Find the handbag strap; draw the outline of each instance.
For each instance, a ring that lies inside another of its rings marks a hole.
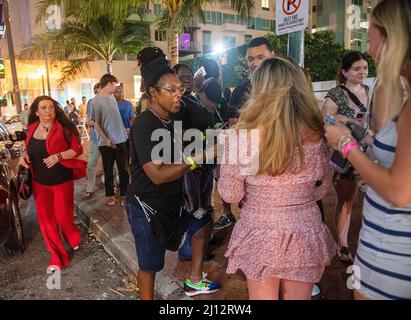
[[[339,86],[339,87],[344,90],[346,91],[350,98],[354,103],[356,105],[360,108],[361,112],[366,112],[367,110],[365,106],[363,104],[354,93],[351,92],[346,86],[342,85]]]
[[[151,219],[150,217],[155,215],[156,211],[155,209],[151,208],[148,204],[141,200],[140,199],[140,198],[135,195],[135,198],[139,203],[145,215],[148,222],[150,223]]]

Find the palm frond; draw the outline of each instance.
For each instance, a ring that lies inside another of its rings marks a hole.
[[[23,50],[20,54],[19,57],[22,59],[26,59],[31,60],[41,58],[45,57],[44,56],[44,49],[46,45],[46,44],[50,46],[50,44],[54,43],[56,39],[56,35],[54,34],[45,33],[43,34],[39,34],[31,38],[30,43],[25,46]]]
[[[92,61],[92,57],[89,57],[81,59],[77,59],[69,61],[68,65],[64,66],[61,70],[62,77],[58,80],[58,87],[61,88],[65,85],[64,84],[70,81],[75,80],[78,75],[80,74],[84,74],[86,70],[87,71],[90,70],[89,63],[91,59]]]
[[[249,18],[251,17],[255,6],[255,1],[253,0],[231,0],[231,7],[238,13],[242,16]]]

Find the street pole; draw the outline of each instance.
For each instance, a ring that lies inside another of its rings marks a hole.
[[[51,91],[50,78],[49,73],[48,56],[48,45],[46,42],[44,49],[45,47],[45,60],[46,72],[47,84],[48,92],[48,96],[51,97]]]
[[[9,0],[4,0],[3,5],[4,3],[4,12],[5,20],[6,34],[8,46],[9,56],[11,68],[13,85],[13,92],[15,96],[16,107],[18,115],[22,110],[22,105],[17,74],[15,59],[15,55],[12,36],[10,20],[9,9]]]
[[[44,79],[44,75],[41,75],[42,85],[42,94],[45,95],[45,86]]]
[[[288,51],[287,55],[295,62],[301,67],[304,68],[304,43],[305,37],[304,30],[300,31],[299,31],[288,34]]]

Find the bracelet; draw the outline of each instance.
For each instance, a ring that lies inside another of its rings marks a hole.
[[[193,158],[189,156],[190,157],[186,157],[187,162],[191,165],[190,170],[192,171],[196,169],[197,168],[197,164],[196,163],[193,159]]]
[[[342,154],[342,150],[346,144],[352,141],[353,141],[353,137],[351,135],[347,135],[345,136],[341,136],[338,142],[337,148]]]
[[[62,156],[60,152],[59,152],[55,155],[57,155],[59,161],[62,160]]]
[[[347,143],[343,148],[341,152],[344,158],[347,158],[349,154],[352,149],[359,146],[358,142],[354,141],[350,141],[352,142]]]

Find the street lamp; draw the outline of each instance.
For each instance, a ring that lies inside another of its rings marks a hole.
[[[221,54],[225,51],[224,46],[222,43],[217,43],[213,48],[213,54],[219,55]]]
[[[221,85],[224,85],[223,72],[223,65],[226,65],[227,63],[227,56],[225,53],[225,49],[223,44],[222,43],[218,43],[214,45],[213,49],[212,54],[216,56],[218,60],[219,69],[220,71],[221,81]]]

